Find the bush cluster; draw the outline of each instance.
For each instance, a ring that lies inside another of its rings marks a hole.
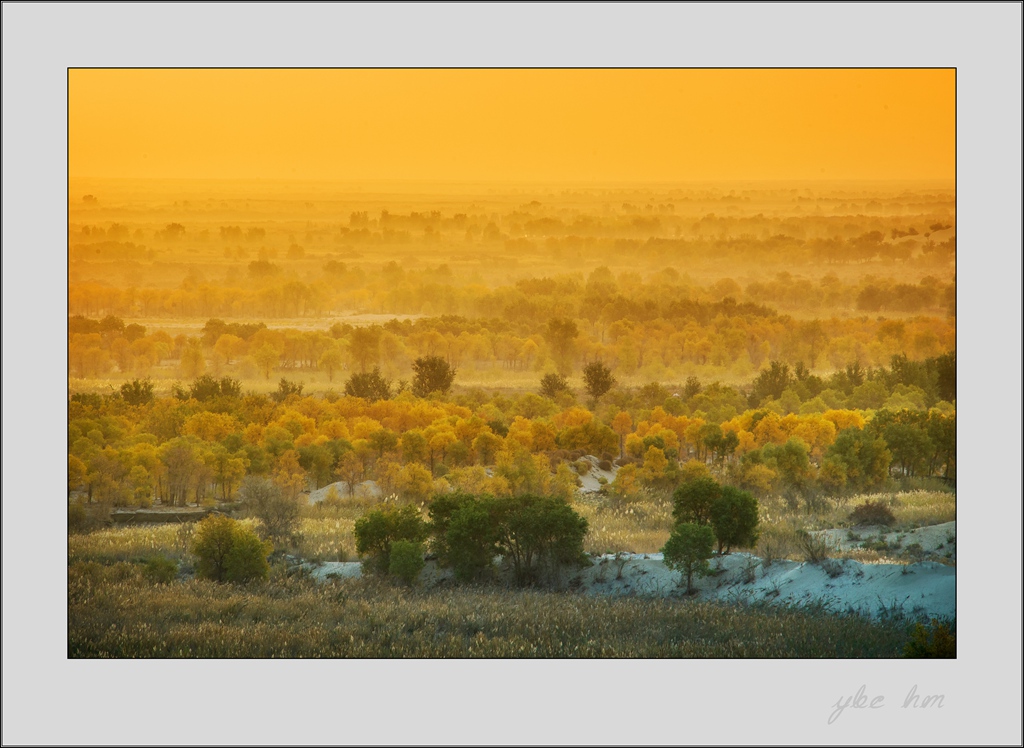
[[[375,573],[388,574],[391,568],[393,545],[403,542],[417,544],[422,543],[428,536],[427,526],[414,506],[407,505],[400,508],[390,505],[369,512],[355,522],[354,529],[357,553],[366,558],[364,564],[368,571]],[[401,554],[407,554],[408,550],[402,549]]]
[[[585,563],[583,543],[588,523],[562,499],[538,496],[494,497],[452,493],[435,496],[429,510],[430,523],[424,522],[415,507],[387,507],[369,512],[355,522],[357,552],[365,556],[368,570],[378,573],[389,573],[412,584],[421,569],[422,543],[429,535],[432,550],[441,566],[452,569],[457,579],[464,581],[479,581],[490,577],[495,557],[500,556],[509,561],[517,584],[521,586],[542,583],[555,578],[563,567]]]
[[[890,526],[894,524],[896,519],[892,511],[881,501],[870,500],[856,507],[850,514],[850,521],[856,525],[875,525]]]
[[[190,550],[197,558],[197,572],[199,576],[219,582],[230,582],[241,583],[266,580],[269,576],[269,565],[267,559],[273,548],[270,542],[261,540],[255,532],[245,525],[226,516],[214,514],[205,518],[197,525],[193,536]]]
[[[668,541],[662,549],[666,565],[684,575],[688,592],[692,592],[693,575],[701,576],[708,573],[707,559],[711,557],[716,541],[719,554],[727,553],[735,546],[752,547],[757,541],[759,520],[757,500],[748,492],[729,486],[722,486],[710,477],[702,476],[686,481],[675,490],[673,513],[675,526]]]

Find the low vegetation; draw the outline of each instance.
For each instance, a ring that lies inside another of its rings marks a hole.
[[[880,625],[856,616],[819,615],[813,612],[773,608],[743,608],[661,599],[586,597],[529,590],[459,588],[416,591],[367,579],[320,585],[276,570],[263,588],[247,588],[190,578],[170,585],[153,585],[144,579],[140,565],[122,562],[107,566],[80,561],[69,565],[69,657],[388,657],[622,657],[900,657],[911,636],[904,624]]]

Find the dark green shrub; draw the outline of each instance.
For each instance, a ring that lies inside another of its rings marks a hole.
[[[541,380],[540,393],[544,396],[553,399],[560,393],[569,391],[569,385],[566,378],[554,373],[548,373]]]
[[[143,380],[134,379],[121,385],[120,393],[125,402],[130,405],[135,406],[144,405],[152,402],[154,386],[150,380],[147,378]]]
[[[428,527],[415,507],[408,505],[400,508],[390,505],[367,513],[355,522],[354,530],[356,541],[356,549],[359,554],[366,557],[365,563],[368,571],[385,574],[389,571],[391,548],[394,541],[402,540],[420,542],[426,539],[428,534]]]
[[[278,390],[270,395],[271,398],[280,403],[284,402],[291,394],[301,395],[304,385],[301,383],[296,383],[282,377],[278,386]]]
[[[377,366],[370,372],[362,372],[354,373],[345,384],[345,394],[351,397],[359,397],[374,402],[380,400],[392,398],[391,380],[384,378]]]
[[[439,356],[427,356],[416,359],[412,364],[414,375],[412,386],[413,394],[419,397],[425,397],[435,391],[445,395],[449,392],[457,372],[445,359]]]
[[[891,526],[896,522],[896,518],[890,509],[882,501],[876,501],[870,500],[856,507],[851,513],[849,518],[852,523],[856,525],[874,525]]]
[[[225,559],[225,581],[240,583],[266,580],[269,576],[269,565],[267,559],[273,549],[272,544],[262,540],[253,532],[241,525],[237,525],[235,540]]]
[[[397,540],[392,542],[390,551],[389,574],[400,579],[411,587],[416,581],[425,564],[423,556],[423,548],[421,543],[405,540]]]
[[[590,396],[596,401],[605,394],[617,383],[609,368],[599,361],[594,361],[584,367],[583,372],[583,376],[585,388]]]
[[[269,542],[262,541],[255,532],[243,524],[223,515],[210,515],[197,524],[191,543],[191,551],[197,558],[197,572],[199,576],[221,582],[242,582],[266,579],[270,575],[267,559],[273,548]]]
[[[163,556],[155,556],[147,560],[143,571],[145,578],[155,584],[168,584],[176,579],[178,572],[178,565],[176,561]]]

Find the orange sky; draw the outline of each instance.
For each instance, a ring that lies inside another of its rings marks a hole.
[[[71,177],[380,180],[505,181],[587,183],[762,179],[955,179],[955,73],[951,70],[73,70],[69,71],[69,173]]]

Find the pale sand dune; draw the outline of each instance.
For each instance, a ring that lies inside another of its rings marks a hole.
[[[349,498],[349,491],[347,482],[343,481],[339,481],[312,491],[308,494],[308,503],[312,504],[321,502],[326,498],[327,494],[332,486],[335,488],[339,498],[343,500]],[[379,498],[383,495],[381,490],[376,482],[372,480],[368,480],[356,484],[354,494],[355,498]]]
[[[590,463],[591,469],[584,475],[580,477],[581,485],[579,489],[579,494],[595,493],[599,491],[603,486],[598,478],[603,478],[608,486],[614,482],[618,467],[613,466],[610,471],[604,471],[599,468],[599,458],[593,455],[585,455],[582,459]]]
[[[827,561],[826,567],[816,564],[782,560],[765,567],[762,558],[739,552],[712,559],[713,575],[693,581],[697,593],[689,599],[739,604],[764,603],[803,606],[822,606],[834,612],[857,611],[877,618],[898,611],[912,617],[955,617],[955,567],[927,560],[909,565],[898,563],[862,563],[851,559]],[[562,586],[593,595],[684,597],[680,574],[667,568],[660,554],[626,554],[617,558],[608,555],[592,557],[593,566],[563,575]],[[866,541],[882,540],[902,550],[919,543],[922,553],[946,555],[955,563],[956,521],[900,532],[874,527],[824,530],[815,533],[829,538],[838,550],[854,550]],[[360,562],[332,562],[307,566],[316,580],[359,578],[362,574]],[[582,457],[592,465],[590,471],[581,478],[580,494],[597,493],[602,487],[599,476],[611,484],[618,468],[602,472],[594,455]],[[426,587],[452,579],[450,572],[429,561],[419,580]],[[356,486],[356,496],[380,497],[380,490],[372,480]],[[310,492],[309,503],[322,501],[330,486]],[[346,483],[333,484],[342,498],[349,496]]]
[[[846,551],[861,548],[866,544],[882,542],[892,547],[894,555],[905,552],[916,544],[920,546],[920,554],[933,554],[947,558],[956,563],[956,522],[953,521],[904,531],[897,531],[878,526],[861,526],[848,529],[834,529],[818,531],[815,534],[827,537],[838,549]]]
[[[745,553],[733,553],[711,560],[713,575],[693,581],[697,592],[687,599],[742,605],[757,603],[822,607],[833,612],[854,611],[878,618],[900,612],[912,618],[956,617],[956,567],[933,562],[911,564],[865,564],[851,560],[834,560],[831,574],[821,565],[791,561],[776,561],[766,568],[761,558]],[[610,555],[592,557],[593,566],[563,575],[562,587],[591,595],[650,596],[686,598],[681,587],[681,575],[667,568],[660,554],[622,554],[621,561]],[[361,577],[362,573],[359,562],[330,562],[317,566],[308,566],[314,578],[320,581]],[[428,587],[451,578],[450,572],[438,570],[434,562],[429,561],[421,576],[421,583]]]

